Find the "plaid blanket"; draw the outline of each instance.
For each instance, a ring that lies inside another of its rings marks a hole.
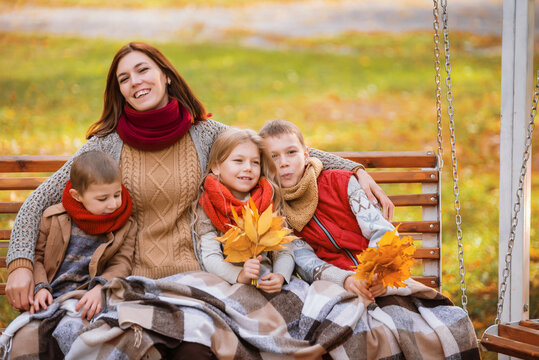
[[[158,343],[172,348],[182,341],[197,342],[211,347],[219,359],[318,359],[330,357],[336,359],[479,359],[475,334],[471,323],[465,312],[439,293],[412,280],[407,280],[408,286],[401,290],[401,295],[391,295],[378,298],[375,304],[345,291],[342,287],[326,281],[317,281],[310,285],[294,277],[279,294],[267,294],[249,285],[236,284],[232,285],[216,276],[206,272],[191,272],[156,280],[139,277],[115,278],[104,287],[108,308],[90,324],[73,314],[75,299],[64,296],[44,313],[28,316],[13,339],[10,359],[23,358],[28,359],[42,357],[74,359],[120,359],[160,358],[154,347]],[[27,340],[37,338],[32,347]]]

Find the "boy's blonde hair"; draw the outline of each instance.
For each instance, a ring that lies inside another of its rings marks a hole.
[[[74,157],[70,173],[71,186],[82,196],[91,184],[109,184],[117,181],[121,182],[121,171],[117,162],[109,155],[100,151],[92,150]]]
[[[301,130],[294,124],[289,121],[278,119],[267,121],[257,134],[263,138],[272,137],[277,137],[284,134],[295,134],[300,141],[301,145],[305,147],[305,142]]]

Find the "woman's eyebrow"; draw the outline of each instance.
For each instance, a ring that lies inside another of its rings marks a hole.
[[[146,62],[141,62],[137,64],[133,67],[136,68],[144,64],[146,64]],[[117,74],[117,77],[119,77],[123,75],[126,75],[127,73],[128,72],[124,72]]]

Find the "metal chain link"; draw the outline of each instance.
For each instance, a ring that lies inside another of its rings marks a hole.
[[[520,202],[523,191],[525,177],[527,170],[527,166],[530,155],[530,151],[532,139],[532,134],[535,126],[534,121],[536,115],[539,96],[539,70],[536,76],[536,82],[533,101],[530,116],[530,120],[527,129],[527,134],[523,156],[519,180],[519,186],[516,193],[516,201],[513,208],[514,214],[513,214],[507,252],[505,256],[505,267],[503,271],[503,278],[500,286],[498,303],[497,308],[497,316],[494,323],[499,325],[502,314],[505,294],[507,286],[507,279],[510,272],[512,257],[512,253],[518,221],[518,215],[521,206]]]
[[[447,93],[448,108],[452,166],[453,170],[454,194],[455,198],[454,205],[456,212],[455,218],[456,222],[457,232],[458,252],[460,280],[460,286],[462,294],[461,301],[463,310],[467,312],[466,306],[468,302],[466,291],[463,242],[463,235],[461,227],[462,219],[460,213],[459,186],[458,185],[458,168],[456,150],[455,130],[453,101],[451,71],[448,22],[447,5],[447,0],[441,0],[443,31],[445,58],[445,62]]]
[[[433,25],[434,33],[433,37],[434,43],[434,54],[435,60],[434,65],[435,69],[436,101],[437,133],[438,151],[437,155],[438,159],[439,169],[441,171],[443,167],[443,154],[442,131],[442,120],[441,97],[441,87],[440,64],[439,32],[439,8],[437,0],[433,0]]]

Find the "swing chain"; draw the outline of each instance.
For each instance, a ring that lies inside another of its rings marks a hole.
[[[532,139],[532,134],[535,126],[534,121],[536,115],[539,98],[539,70],[536,76],[536,83],[534,91],[534,96],[530,116],[530,120],[528,125],[522,164],[519,179],[519,186],[516,193],[516,201],[514,205],[511,226],[511,230],[508,243],[508,249],[505,258],[505,267],[503,271],[503,278],[500,286],[498,303],[497,308],[497,316],[494,323],[499,325],[503,309],[504,299],[507,286],[507,280],[510,273],[513,246],[516,234],[516,228],[518,224],[518,216],[521,206],[521,198],[523,191],[525,178],[527,171],[527,166],[530,155],[530,151]]]
[[[466,291],[463,240],[462,242],[463,235],[461,227],[462,219],[460,213],[460,204],[459,195],[458,176],[455,133],[454,110],[452,103],[453,102],[451,71],[448,22],[447,5],[447,0],[441,0],[443,31],[444,40],[445,62],[447,94],[449,122],[450,135],[451,153],[453,173],[453,178],[454,186],[453,190],[455,198],[454,205],[456,212],[455,216],[457,232],[458,252],[460,280],[460,286],[462,294],[461,301],[463,310],[467,312],[466,306],[468,302]]]
[[[434,44],[434,51],[435,61],[434,65],[435,69],[436,101],[437,133],[438,151],[437,155],[440,172],[443,167],[443,157],[442,134],[442,120],[441,97],[441,92],[440,59],[439,36],[439,8],[437,0],[433,0],[434,5],[433,12]]]

